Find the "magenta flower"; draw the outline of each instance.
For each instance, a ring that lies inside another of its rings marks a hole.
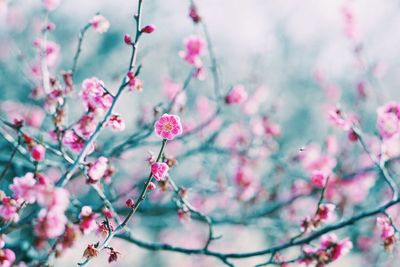
[[[327,178],[325,174],[323,172],[319,171],[314,171],[311,178],[311,181],[313,185],[319,188],[323,188],[325,185]]]
[[[14,266],[13,264],[16,258],[16,257],[15,253],[12,250],[8,249],[4,249],[4,248],[0,250],[0,256],[1,254],[0,261],[0,266],[3,267],[9,267]]]
[[[169,166],[165,163],[161,162],[157,162],[152,164],[151,169],[152,174],[157,181],[158,181],[162,179],[166,176],[169,169]]]
[[[160,118],[155,124],[155,133],[159,136],[164,139],[171,140],[175,138],[177,136],[182,134],[183,130],[179,117],[175,115],[163,114]]]

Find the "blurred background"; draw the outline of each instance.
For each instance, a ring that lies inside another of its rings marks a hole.
[[[371,135],[375,134],[376,108],[391,100],[400,100],[400,62],[397,57],[400,44],[400,2],[396,0],[332,0],[328,1],[310,0],[293,1],[287,0],[197,0],[197,8],[208,28],[218,63],[222,82],[221,90],[225,95],[233,85],[243,84],[250,93],[261,92],[260,110],[270,113],[274,121],[279,122],[282,134],[272,150],[280,155],[291,155],[310,143],[323,143],[328,135],[343,136],[341,132],[330,127],[327,110],[338,105],[346,111],[356,113],[362,118],[364,130]],[[119,143],[131,132],[140,129],[139,120],[156,105],[166,100],[163,90],[165,78],[182,84],[190,69],[177,54],[184,48],[183,41],[186,36],[195,33],[204,34],[188,17],[189,0],[144,0],[143,24],[154,23],[158,30],[142,39],[138,60],[143,66],[140,77],[144,81],[143,92],[127,94],[118,104],[117,110],[125,120],[128,128],[117,137],[107,130],[101,138],[105,152],[115,143]],[[111,23],[110,30],[102,35],[88,30],[83,43],[83,48],[75,81],[77,85],[84,79],[95,76],[102,80],[114,93],[129,61],[130,51],[123,41],[124,33],[134,34],[133,14],[136,10],[137,1],[115,0],[101,0],[91,1],[63,0],[59,8],[49,14],[49,20],[55,23],[56,29],[49,34],[49,39],[58,43],[61,49],[56,66],[51,70],[55,74],[71,68],[79,30],[98,12],[105,16]],[[44,16],[40,0],[0,0],[0,98],[5,116],[4,103],[10,101],[39,106],[38,102],[28,97],[34,85],[29,76],[30,66],[37,52],[32,42],[40,35],[40,26]],[[265,248],[281,238],[283,230],[296,234],[297,223],[283,229],[280,220],[263,218],[252,225],[218,225],[216,229],[223,237],[211,245],[219,250],[229,252],[238,251],[247,252]],[[197,248],[202,242],[208,231],[204,224],[194,221],[181,223],[175,214],[165,217],[148,215],[135,217],[131,226],[135,234],[145,240],[157,241]],[[194,196],[209,189],[220,175],[229,179],[237,163],[218,155],[196,155],[189,160],[183,159],[173,173],[178,183],[190,187],[195,183]],[[153,252],[141,249],[132,244],[116,239],[112,244],[121,254],[119,260],[109,266],[224,266],[218,260],[197,256],[190,256],[167,252]],[[114,187],[124,188],[140,180],[142,171],[146,168],[144,160],[148,150],[158,151],[151,141],[157,140],[153,135],[147,145],[129,152],[117,166],[121,169]],[[196,108],[198,96],[213,99],[213,82],[208,68],[205,81],[193,81],[188,88],[187,105],[181,115],[183,122],[198,121],[201,116]],[[279,175],[271,162],[266,161],[254,169],[263,183],[272,184],[287,176],[286,189],[294,179],[305,175],[299,168]],[[332,266],[397,266],[395,256],[381,254],[375,262],[366,263],[356,247],[354,253],[332,264]],[[81,259],[84,247],[98,239],[94,235],[82,237],[76,245],[55,262],[55,266],[71,266]],[[198,206],[205,211],[234,210],[239,206],[212,193],[209,198],[198,198]],[[82,180],[72,184],[71,188],[83,203],[92,203],[98,201]],[[232,125],[247,120],[242,109],[234,108],[225,115]],[[171,195],[161,195],[156,192],[144,209],[170,202]],[[252,266],[266,260],[264,256],[234,261],[235,266]],[[70,122],[82,113],[83,107],[78,104],[70,109]],[[167,154],[178,155],[185,150],[178,144],[167,148]],[[106,254],[92,261],[92,266],[107,266]],[[294,209],[307,210],[309,201],[305,200],[296,204]],[[196,147],[196,141],[190,141],[184,147]],[[276,191],[285,195],[285,186]],[[222,131],[236,131],[227,126]],[[205,59],[206,66],[210,67],[210,61]],[[358,232],[352,225],[349,231]],[[379,244],[375,250],[384,250]]]

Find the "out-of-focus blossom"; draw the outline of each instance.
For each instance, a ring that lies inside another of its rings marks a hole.
[[[5,221],[17,222],[19,220],[19,216],[18,211],[19,206],[15,200],[11,198],[7,197],[3,197],[1,200],[2,202],[0,206],[0,217]]]
[[[60,5],[61,1],[62,0],[43,0],[43,4],[44,6],[47,10],[52,11],[56,9]]]
[[[325,185],[327,178],[326,174],[321,171],[314,171],[311,178],[311,181],[313,185],[319,188],[323,188]]]
[[[177,136],[181,135],[183,130],[182,129],[182,125],[179,117],[175,115],[163,114],[155,124],[154,129],[155,127],[155,133],[160,137],[164,139],[171,140],[172,140]]]
[[[165,177],[166,176],[169,169],[169,167],[166,163],[162,162],[156,162],[151,165],[151,171],[154,178],[158,181],[159,181]]]
[[[22,177],[15,177],[13,180],[13,184],[10,185],[10,189],[14,192],[13,193],[14,198],[18,199],[22,199],[24,201],[28,203],[34,203],[36,200],[36,191],[35,189],[36,181],[34,178],[34,174],[29,172],[24,176]]]
[[[203,53],[203,52],[205,45],[205,41],[198,35],[190,35],[184,40],[185,50],[180,52],[179,54],[185,61],[191,65],[195,66],[197,68],[201,68],[203,67],[203,63],[200,57]]]
[[[88,174],[89,180],[88,182],[93,183],[95,183],[101,179],[105,174],[107,170],[108,166],[108,159],[105,157],[100,157],[93,163],[89,166],[87,174]]]
[[[64,232],[67,221],[68,221],[66,217],[63,212],[60,212],[56,210],[52,210],[42,209],[39,213],[38,217],[35,223],[34,232],[36,236],[40,238],[45,240],[51,238],[55,238],[61,236]]]
[[[93,231],[97,228],[97,224],[95,219],[96,217],[92,210],[90,206],[83,206],[81,209],[81,211],[79,216],[80,220],[79,227],[83,234],[87,234]]]
[[[400,127],[400,103],[394,102],[390,102],[377,109],[377,127],[380,134],[384,139],[388,139],[395,135],[395,134],[399,133]]]
[[[110,26],[110,23],[104,16],[100,15],[95,15],[91,20],[90,18],[89,24],[90,22],[95,31],[100,32],[98,33],[103,33],[107,32]]]
[[[244,102],[247,99],[248,95],[243,85],[237,85],[233,87],[232,88],[226,96],[225,98],[225,102],[228,104],[240,104]]]
[[[125,128],[125,123],[121,116],[117,114],[112,114],[106,124],[107,126],[116,131],[123,131]]]
[[[0,252],[0,266],[3,267],[9,267],[13,266],[14,261],[16,260],[16,256],[14,252],[10,249],[6,249],[8,248],[4,249],[1,249]]]
[[[385,250],[390,251],[391,251],[393,247],[397,240],[396,233],[396,231],[392,224],[391,220],[387,217],[378,217],[376,221],[378,227],[380,231],[380,236],[384,243]]]

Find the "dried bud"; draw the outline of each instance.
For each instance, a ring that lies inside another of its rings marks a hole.
[[[83,256],[89,259],[96,257],[98,255],[98,251],[95,244],[91,244],[89,245],[88,245],[83,254]]]

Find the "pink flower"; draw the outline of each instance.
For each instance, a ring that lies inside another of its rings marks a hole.
[[[157,181],[161,180],[162,179],[166,176],[169,169],[169,167],[166,163],[162,162],[156,162],[151,165],[151,170],[152,174]]]
[[[87,139],[91,136],[96,129],[97,125],[97,121],[93,113],[88,113],[83,115],[75,126],[74,128],[77,134],[78,134],[84,138]]]
[[[395,230],[390,221],[387,217],[378,217],[376,222],[381,231],[381,238],[384,240],[389,238],[395,235]]]
[[[35,47],[37,47],[40,52],[44,51],[47,64],[49,67],[53,67],[55,65],[60,53],[60,46],[56,43],[52,41],[39,39],[36,39],[33,43]]]
[[[185,50],[186,51],[181,51],[179,54],[185,61],[191,65],[195,66],[196,68],[201,69],[203,65],[202,61],[200,58],[203,52],[205,46],[205,42],[204,41],[200,36],[196,35],[190,35],[184,40]]]
[[[104,16],[100,15],[96,15],[89,21],[94,29],[99,33],[103,33],[107,32],[110,26],[110,24],[109,22]]]
[[[317,187],[319,188],[323,188],[325,185],[327,178],[327,177],[323,172],[319,171],[313,171],[311,179],[312,184]]]
[[[123,131],[125,128],[125,123],[120,115],[116,114],[112,114],[106,124],[106,126],[110,127],[116,131]]]
[[[97,229],[97,224],[95,219],[95,215],[92,211],[91,207],[89,206],[83,206],[81,209],[80,215],[79,216],[81,220],[79,224],[80,230],[83,232],[81,233],[87,234]]]
[[[39,213],[38,217],[35,224],[34,231],[36,236],[42,239],[46,239],[55,238],[63,234],[66,224],[69,221],[63,213],[56,210],[50,210],[42,209]]]
[[[109,94],[103,89],[104,83],[100,80],[93,76],[92,78],[84,80],[82,83],[82,89],[80,93],[80,96],[82,99],[86,108],[90,111],[104,110],[108,110],[110,108],[113,101],[113,96]]]
[[[63,138],[62,140],[63,144],[67,145],[72,150],[76,153],[80,153],[83,148],[85,145],[85,140],[79,136],[72,130],[67,130],[64,134]],[[88,154],[91,154],[94,150],[94,144],[92,143],[88,152]]]
[[[400,128],[400,103],[394,102],[390,102],[385,105],[379,108],[378,107],[377,113],[378,117],[377,118],[377,127],[380,134],[384,139],[388,139],[395,135],[395,134],[399,132]]]
[[[321,204],[318,209],[316,216],[316,219],[321,222],[325,222],[331,220],[334,216],[334,211],[336,207],[334,204],[328,203],[326,204]]]
[[[22,199],[28,203],[34,203],[36,200],[36,191],[35,189],[36,181],[34,177],[33,173],[28,172],[24,177],[17,177],[13,179],[13,184],[10,185],[10,188],[13,192],[13,196],[17,199]]]
[[[40,144],[38,144],[34,146],[31,151],[31,155],[32,159],[39,162],[39,161],[43,161],[45,157],[46,150],[44,146]]]
[[[91,183],[95,183],[102,178],[105,174],[108,168],[108,159],[105,157],[99,157],[94,163],[89,166],[88,173],[87,171],[90,180],[88,181]]]
[[[18,206],[15,200],[11,198],[7,197],[5,197],[2,199],[2,203],[0,206],[0,216],[3,220],[7,221],[16,222],[19,220],[18,207]]]
[[[8,249],[1,249],[0,252],[0,267],[9,267],[13,266],[14,260],[15,262],[16,257],[15,253],[12,250]]]
[[[228,104],[240,104],[244,102],[247,99],[248,95],[243,85],[237,85],[233,87],[225,98],[225,102]]]
[[[53,11],[54,10],[60,5],[61,1],[62,0],[43,0],[43,4],[46,9],[50,11]]]
[[[37,189],[37,198],[39,205],[48,209],[62,213],[68,208],[69,202],[69,193],[66,189],[57,187],[49,186],[42,186]]]
[[[163,114],[155,124],[155,133],[159,136],[164,139],[171,140],[175,138],[177,136],[181,135],[183,131],[182,128],[181,122],[179,117],[175,115]]]

